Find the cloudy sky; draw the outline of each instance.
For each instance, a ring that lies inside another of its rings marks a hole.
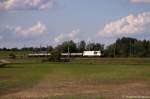
[[[52,45],[56,45],[66,40],[73,40],[77,42],[81,40],[103,43],[107,45],[115,41],[117,38],[125,36],[134,37],[140,39],[146,39],[150,40],[150,0],[0,0],[0,47],[14,47],[33,46],[37,46],[44,45],[42,46]]]

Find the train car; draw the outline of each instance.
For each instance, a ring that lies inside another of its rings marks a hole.
[[[69,57],[67,56],[72,57],[100,57],[102,55],[101,52],[102,51],[85,51],[82,53],[61,53],[61,56],[64,57]],[[51,53],[35,53],[31,54],[28,54],[28,57],[46,57],[51,56]]]
[[[51,53],[36,53],[32,54],[28,54],[28,57],[46,57],[51,56]]]
[[[102,55],[101,52],[102,51],[84,51],[83,54],[84,57],[100,57]]]
[[[83,55],[83,53],[61,53],[61,56],[64,57],[69,57],[67,56],[74,57],[82,57]]]

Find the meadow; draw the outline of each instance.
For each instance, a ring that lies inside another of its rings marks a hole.
[[[106,59],[107,58],[102,59],[98,58],[94,59],[95,58],[87,59],[89,58],[80,59],[72,59],[72,61],[68,63],[62,63],[36,62],[26,63],[22,62],[10,64],[5,65],[4,67],[0,68],[0,95],[2,98],[7,97],[24,97],[28,96],[33,97],[50,97],[56,99],[65,98],[63,99],[69,98],[74,99],[83,97],[87,99],[95,98],[102,99],[115,97],[119,97],[127,95],[138,95],[145,96],[150,95],[150,59],[143,58],[124,59],[126,58],[120,59],[110,59],[112,58]]]

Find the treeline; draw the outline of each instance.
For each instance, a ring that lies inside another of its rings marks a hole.
[[[150,41],[148,40],[138,40],[134,38],[124,37],[120,39],[117,39],[115,43],[110,45],[106,47],[104,54],[107,57],[150,57]]]
[[[35,47],[25,47],[20,49],[16,48],[6,49],[8,48],[1,48],[0,51],[32,51],[33,53],[37,53],[43,51],[45,51],[53,53],[55,51],[56,51],[60,53],[82,53],[82,52],[87,50],[88,51],[95,51],[100,50],[102,53],[103,57],[150,57],[150,41],[148,40],[138,40],[134,38],[124,37],[116,40],[116,42],[112,44],[105,47],[104,44],[96,43],[86,43],[85,41],[81,41],[78,43],[76,43],[72,41],[66,41],[61,44],[56,46],[56,47],[49,46],[45,47],[33,48]]]
[[[0,51],[30,51],[31,53],[31,51],[35,53],[37,53],[41,51],[52,51],[53,49],[53,47],[52,46],[48,46],[46,47],[25,47],[18,49],[20,48],[7,48],[3,47],[5,48],[0,48]]]
[[[55,47],[50,46],[44,47],[40,46],[42,47],[25,47],[20,49],[16,48],[9,48],[11,49],[7,48],[0,48],[0,51],[29,51],[34,53],[38,53],[46,51],[49,52],[51,52],[55,50],[59,51],[61,53],[68,53],[68,51],[71,53],[81,53],[86,50],[91,50],[92,52],[92,50],[96,51],[99,50],[104,51],[104,45],[99,43],[88,43],[87,45],[85,41],[80,41],[79,43],[75,43],[75,42],[71,40],[72,41],[66,41],[59,45],[58,45]]]

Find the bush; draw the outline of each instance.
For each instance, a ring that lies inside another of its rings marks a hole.
[[[16,55],[12,53],[10,53],[9,56],[10,59],[16,59]]]
[[[70,59],[68,58],[61,58],[61,62],[70,62]]]
[[[8,63],[10,63],[8,61],[4,60],[0,60],[0,68],[6,67],[4,66]]]
[[[54,62],[60,62],[61,60],[61,53],[59,51],[55,50],[51,52],[51,56],[49,57],[49,61]]]
[[[6,64],[2,63],[0,63],[0,68],[4,68]]]

